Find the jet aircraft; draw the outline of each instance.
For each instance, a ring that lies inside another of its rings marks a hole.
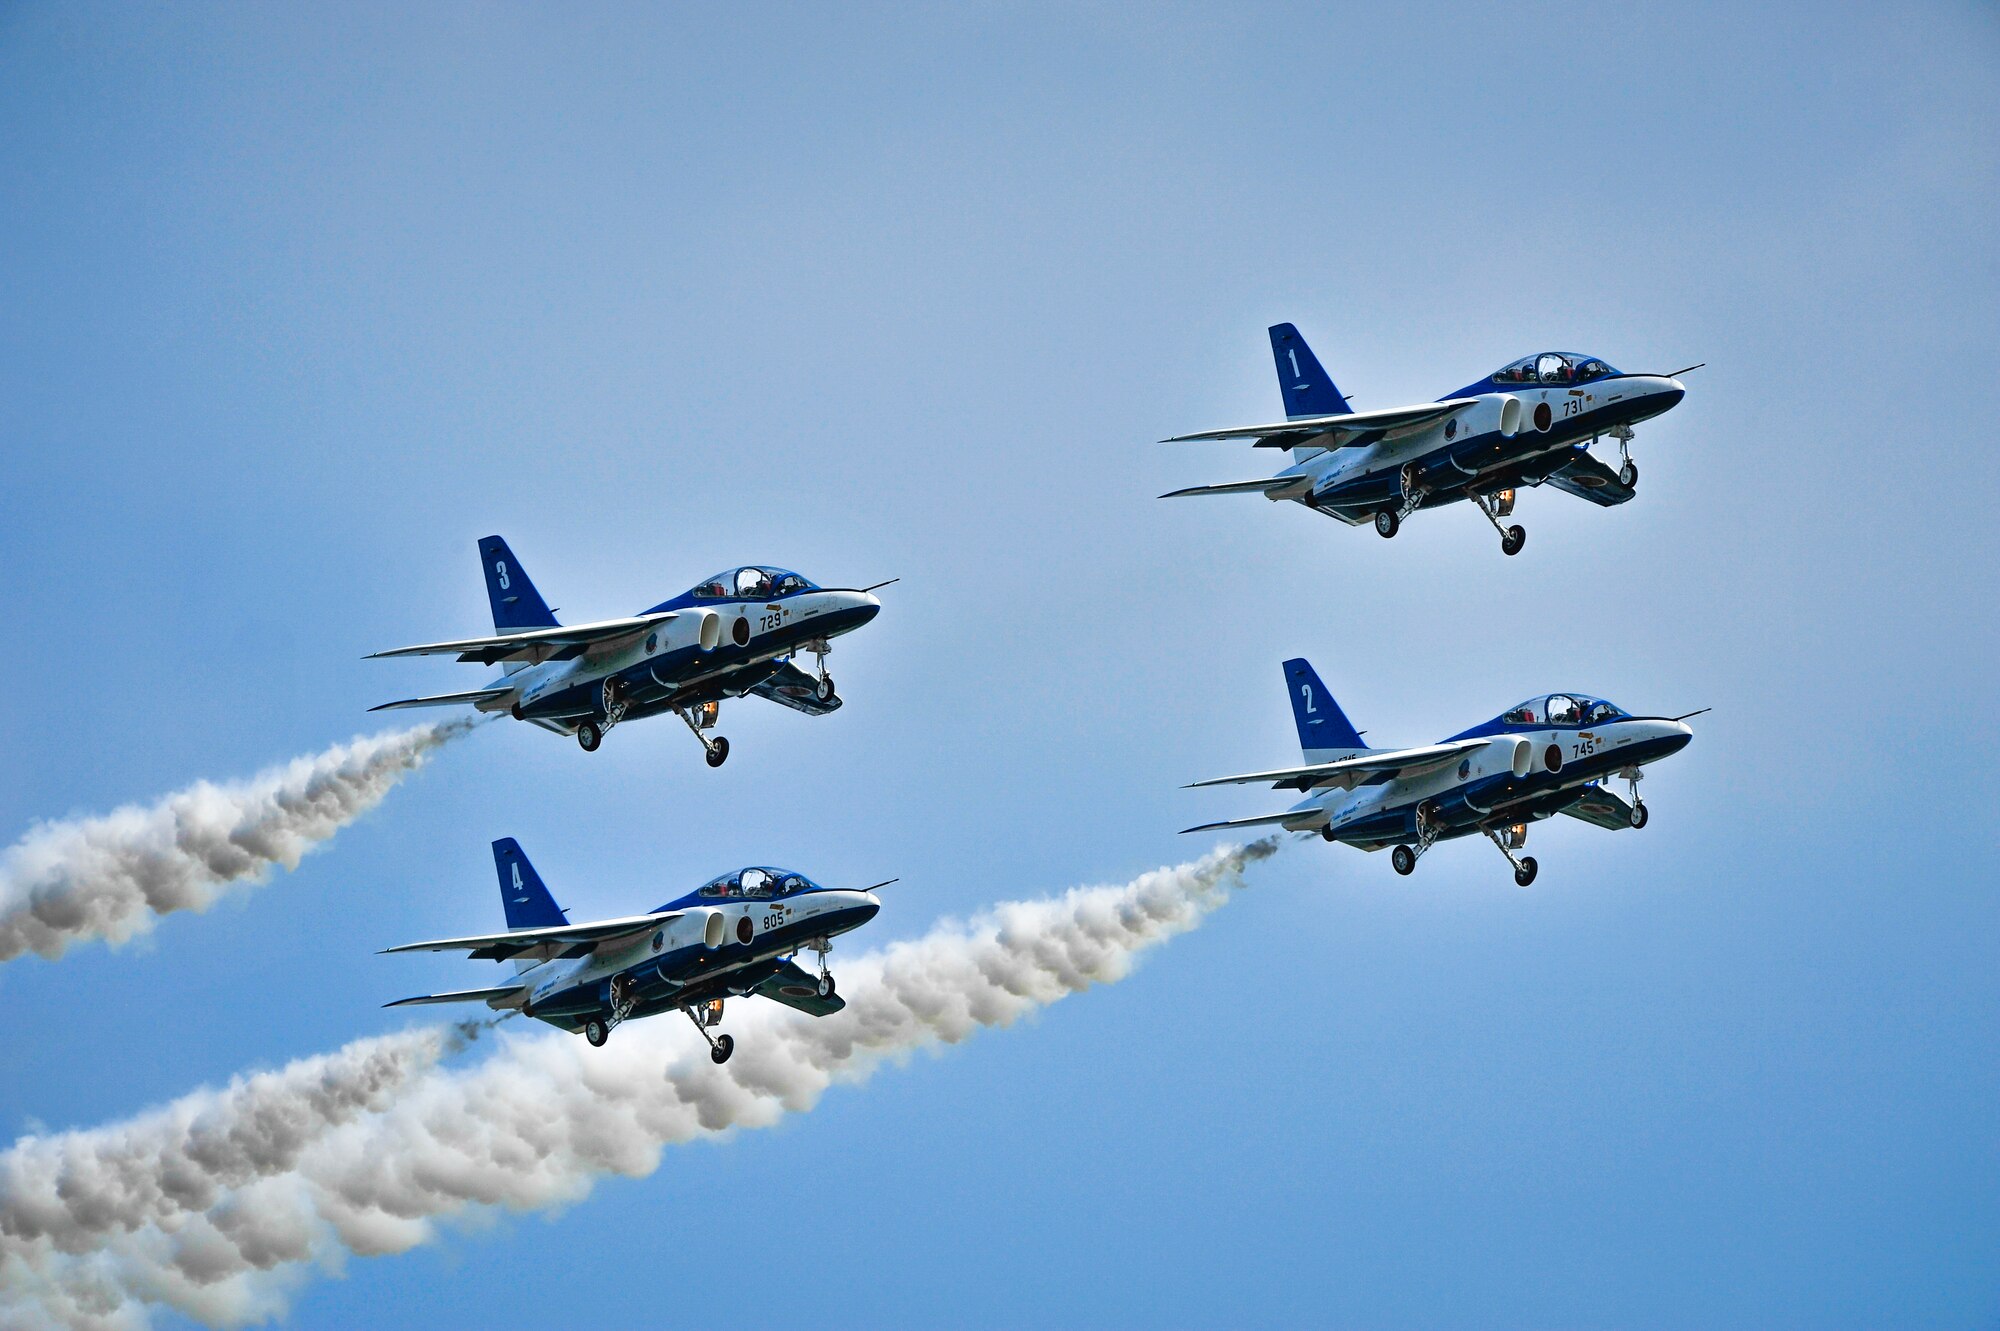
[[[1551,351],[1525,357],[1432,403],[1356,412],[1291,323],[1268,329],[1287,415],[1285,422],[1213,430],[1174,437],[1164,442],[1252,439],[1255,447],[1287,449],[1293,462],[1273,478],[1182,488],[1161,497],[1262,492],[1269,500],[1291,499],[1354,526],[1371,520],[1381,537],[1394,537],[1405,518],[1420,509],[1470,500],[1501,534],[1504,554],[1516,555],[1526,543],[1525,528],[1501,523],[1512,514],[1519,488],[1547,484],[1605,507],[1633,499],[1639,470],[1629,454],[1633,425],[1670,410],[1686,391],[1678,377],[1699,365],[1665,375],[1620,373],[1599,357]],[[1618,442],[1622,464],[1616,472],[1588,452],[1605,436]]]
[[[730,751],[727,738],[711,735],[722,699],[754,694],[810,715],[824,715],[843,705],[824,663],[832,638],[868,624],[881,609],[875,592],[896,579],[861,589],[827,589],[787,570],[750,565],[725,572],[632,617],[562,627],[503,539],[495,534],[478,541],[494,623],[494,635],[373,652],[370,658],[455,654],[460,661],[502,666],[502,677],[477,690],[389,702],[370,710],[457,705],[501,713],[577,738],[584,751],[596,751],[607,731],[619,722],[671,711],[681,717],[704,747],[708,766],[721,766]],[[808,674],[792,661],[801,650],[817,657],[817,675]]]
[[[735,1048],[732,1036],[714,1033],[728,997],[760,995],[818,1017],[844,1008],[826,961],[832,938],[869,922],[880,910],[875,891],[896,879],[859,890],[826,888],[793,871],[767,866],[747,866],[645,914],[571,924],[513,838],[492,842],[508,928],[503,932],[415,943],[387,949],[386,953],[464,951],[472,958],[514,962],[518,975],[510,984],[401,999],[386,1006],[482,1001],[494,1009],[515,1011],[572,1032],[580,1030],[592,1046],[602,1046],[621,1022],[677,1008],[686,1013],[709,1044],[714,1063],[726,1062]],[[818,955],[816,976],[790,958],[801,949]]]
[[[1513,854],[1525,844],[1528,824],[1561,813],[1607,829],[1644,828],[1649,815],[1637,792],[1643,766],[1681,750],[1691,739],[1687,717],[1637,717],[1606,701],[1575,692],[1541,695],[1437,744],[1398,750],[1369,748],[1306,660],[1297,657],[1282,664],[1306,765],[1200,781],[1193,785],[1258,784],[1305,793],[1302,802],[1282,813],[1203,824],[1186,832],[1273,824],[1373,851],[1393,845],[1392,866],[1403,876],[1413,872],[1419,857],[1436,841],[1478,834],[1489,837],[1513,866],[1517,885],[1528,886],[1536,876],[1537,860]],[[1613,776],[1629,782],[1630,802],[1602,786]]]

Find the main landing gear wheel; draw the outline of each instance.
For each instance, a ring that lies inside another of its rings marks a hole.
[[[592,1047],[603,1047],[608,1039],[610,1031],[608,1024],[602,1019],[593,1018],[586,1022],[584,1029],[585,1038]]]
[[[1391,864],[1397,874],[1407,876],[1413,873],[1417,859],[1415,852],[1407,845],[1398,845],[1392,850]]]
[[[1400,526],[1400,517],[1394,510],[1384,509],[1375,513],[1374,526],[1379,535],[1386,539],[1394,537]]]
[[[814,690],[816,699],[823,704],[831,702],[835,696],[836,691],[834,682],[830,676],[823,674],[817,679]]]
[[[712,768],[719,768],[726,760],[730,750],[728,741],[725,737],[717,736],[707,748],[705,758],[707,764]]]
[[[1635,803],[1632,807],[1629,816],[1629,825],[1634,829],[1644,828],[1649,820],[1649,813],[1644,803]]]
[[[1518,886],[1525,888],[1534,882],[1538,869],[1538,863],[1534,857],[1528,856],[1521,859],[1515,868],[1514,879]]]
[[[1639,472],[1636,463],[1628,459],[1621,467],[1618,476],[1620,483],[1628,489],[1636,488]]]
[[[577,739],[582,749],[587,752],[596,752],[602,741],[602,730],[595,722],[585,721],[577,729]]]
[[[830,999],[835,995],[836,989],[834,978],[830,973],[822,973],[818,979],[818,994],[821,999]]]
[[[711,1057],[713,1062],[718,1065],[726,1063],[733,1052],[734,1046],[733,1036],[725,1034],[718,1037],[711,1047]]]
[[[1527,534],[1521,525],[1515,524],[1506,528],[1502,535],[1502,553],[1510,557],[1516,555],[1524,548]]]

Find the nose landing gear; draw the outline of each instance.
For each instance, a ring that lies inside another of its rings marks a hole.
[[[825,639],[819,639],[805,644],[804,650],[811,652],[816,658],[818,669],[814,690],[816,699],[823,704],[832,702],[836,694],[834,682],[827,669],[826,658],[832,649],[830,643]]]
[[[817,983],[817,991],[820,998],[829,999],[836,995],[835,981],[828,967],[827,956],[831,948],[831,938],[821,936],[811,940],[805,945],[807,949],[817,954],[819,967]]]
[[[1631,459],[1628,447],[1635,436],[1629,425],[1621,424],[1610,431],[1611,436],[1618,441],[1620,447],[1621,465],[1618,474],[1619,482],[1629,489],[1636,489],[1639,472],[1636,462]]]
[[[1629,787],[1629,799],[1631,810],[1628,819],[1629,825],[1635,830],[1645,827],[1649,819],[1649,814],[1639,795],[1639,783],[1643,774],[1639,768],[1634,767],[1623,773]]]

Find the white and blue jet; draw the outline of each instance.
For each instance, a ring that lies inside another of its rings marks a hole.
[[[1604,507],[1634,498],[1639,471],[1629,452],[1633,425],[1672,409],[1686,393],[1678,377],[1699,365],[1664,375],[1622,373],[1595,356],[1552,351],[1525,357],[1433,403],[1356,412],[1291,324],[1279,324],[1268,329],[1287,416],[1284,422],[1213,430],[1173,437],[1166,442],[1250,439],[1256,447],[1289,450],[1292,464],[1270,478],[1185,488],[1161,497],[1260,493],[1273,500],[1290,499],[1353,526],[1371,521],[1382,537],[1393,537],[1410,513],[1463,500],[1473,503],[1501,534],[1503,552],[1516,555],[1526,543],[1525,528],[1501,523],[1512,514],[1518,489],[1547,484]],[[1615,471],[1588,451],[1606,437],[1618,443],[1622,465]]]
[[[575,735],[583,750],[596,751],[606,731],[619,722],[669,712],[679,715],[703,745],[709,766],[721,766],[730,751],[726,738],[711,734],[723,699],[755,695],[811,715],[824,715],[843,705],[824,663],[833,639],[875,619],[881,604],[873,593],[891,581],[859,589],[825,589],[788,570],[748,565],[718,575],[633,617],[562,627],[503,539],[496,534],[478,542],[494,623],[494,635],[406,647],[372,654],[368,659],[449,654],[461,661],[501,666],[502,676],[478,690],[400,700],[370,710],[459,705],[508,714],[558,733]],[[810,675],[792,661],[800,651],[816,656],[818,672]]]
[[[386,1007],[480,1001],[497,1010],[514,1011],[583,1036],[600,1047],[624,1020],[677,1009],[686,1013],[709,1044],[714,1063],[724,1063],[734,1050],[733,1037],[715,1032],[727,998],[759,995],[818,1017],[844,1008],[826,961],[833,937],[867,924],[881,908],[874,892],[895,879],[860,890],[826,888],[791,870],[767,866],[744,867],[645,914],[571,924],[513,838],[492,845],[508,927],[502,932],[421,942],[385,949],[386,953],[464,951],[472,958],[514,963],[518,975],[508,984],[401,999]],[[817,954],[817,972],[808,972],[792,959],[801,950]]]
[[[1514,855],[1525,843],[1528,824],[1561,813],[1610,830],[1645,827],[1649,816],[1637,790],[1644,766],[1681,750],[1692,739],[1687,717],[1634,716],[1609,702],[1574,692],[1542,695],[1436,744],[1407,749],[1369,749],[1307,661],[1299,657],[1283,663],[1305,765],[1200,781],[1193,785],[1258,784],[1305,793],[1305,799],[1285,812],[1200,825],[1186,832],[1273,825],[1374,851],[1392,846],[1395,872],[1410,875],[1421,855],[1437,841],[1483,833],[1513,865],[1516,883],[1525,887],[1536,877],[1537,860]],[[1603,787],[1613,777],[1629,782],[1629,801]]]

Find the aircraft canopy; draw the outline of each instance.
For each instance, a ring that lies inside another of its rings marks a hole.
[[[697,585],[689,594],[695,600],[754,599],[769,599],[815,589],[815,585],[801,575],[784,569],[755,566],[743,566],[714,576]]]
[[[1613,703],[1581,694],[1557,693],[1529,700],[1503,714],[1499,721],[1505,726],[1522,726],[1577,727],[1603,724],[1623,717],[1627,714]]]
[[[768,866],[753,866],[716,878],[698,890],[698,896],[707,899],[735,899],[740,898],[763,899],[786,896],[812,889],[815,885],[802,875],[785,869]]]
[[[1525,357],[1504,367],[1493,374],[1492,379],[1495,384],[1576,384],[1618,373],[1613,367],[1598,358],[1579,353],[1546,352]]]

